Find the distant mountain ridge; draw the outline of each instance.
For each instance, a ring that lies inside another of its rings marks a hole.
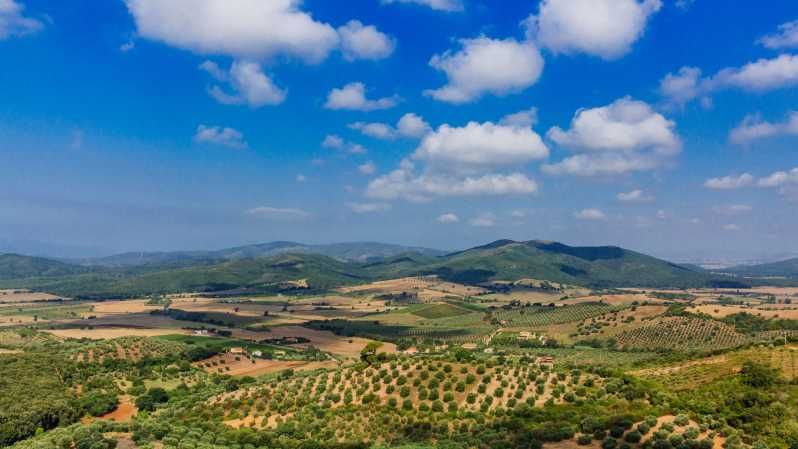
[[[635,287],[640,288],[747,287],[742,278],[716,275],[706,271],[693,269],[616,246],[583,247],[542,240],[519,241],[498,240],[491,243],[447,254],[427,249],[375,243],[351,243],[327,245],[305,245],[292,242],[275,242],[211,251],[163,253],[127,253],[80,265],[37,258],[10,260],[0,270],[0,288],[30,288],[75,297],[126,297],[150,294],[195,291],[216,292],[226,290],[237,290],[254,293],[284,288],[282,284],[300,281],[303,289],[323,290],[338,286],[417,275],[437,275],[443,279],[472,285],[529,278],[595,288]]]
[[[798,279],[798,258],[794,258],[776,262],[754,265],[745,265],[732,267],[721,271],[732,273],[740,276],[751,277],[781,277],[785,278]]]
[[[443,255],[443,251],[422,247],[408,246],[370,242],[356,242],[313,245],[286,241],[277,241],[265,243],[247,245],[217,250],[201,251],[145,252],[130,252],[105,257],[82,259],[74,262],[87,266],[116,267],[127,267],[143,265],[164,264],[190,265],[194,264],[242,259],[250,259],[290,253],[324,255],[338,260],[364,262],[391,257],[404,253],[415,253],[434,256]]]

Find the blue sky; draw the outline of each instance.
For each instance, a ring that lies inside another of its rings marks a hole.
[[[798,3],[787,1],[729,3],[711,0],[546,0],[542,1],[430,0],[269,1],[177,0],[80,1],[0,0],[0,249],[52,255],[86,255],[128,250],[201,249],[275,240],[312,242],[379,241],[455,249],[502,238],[558,240],[573,244],[614,244],[675,259],[776,257],[798,252],[798,152],[798,91]]]

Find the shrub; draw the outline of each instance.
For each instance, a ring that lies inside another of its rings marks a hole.
[[[635,430],[634,430],[627,433],[624,439],[628,442],[631,443],[638,443],[642,440],[642,435],[639,431]]]
[[[616,440],[612,438],[608,438],[603,441],[601,445],[602,449],[615,449],[617,445],[617,440]]]
[[[588,434],[583,434],[578,437],[577,442],[580,445],[587,445],[591,444],[592,440],[592,436]]]

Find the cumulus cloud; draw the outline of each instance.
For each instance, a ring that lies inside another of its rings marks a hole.
[[[537,47],[531,41],[520,42],[513,39],[498,40],[482,36],[474,39],[464,39],[460,41],[461,49],[454,53],[450,51],[432,57],[429,63],[432,67],[445,73],[448,79],[447,85],[437,89],[425,91],[425,94],[437,100],[457,104],[467,103],[475,100],[486,94],[501,96],[519,92],[536,83],[543,71],[544,61]]]
[[[443,224],[447,224],[456,223],[460,221],[459,217],[456,214],[452,213],[445,213],[443,214],[442,214],[436,218],[436,222]]]
[[[490,213],[483,213],[471,219],[469,222],[470,225],[476,227],[494,227],[496,224],[496,218],[494,214]]]
[[[733,143],[742,145],[749,144],[755,141],[773,137],[788,135],[798,135],[798,112],[789,112],[788,118],[785,121],[776,123],[764,121],[758,115],[752,115],[746,116],[742,123],[733,129],[730,133],[729,139]]]
[[[535,106],[534,107],[504,116],[500,121],[500,125],[523,127],[532,127],[536,125],[538,120],[538,110]]]
[[[798,185],[798,166],[789,171],[777,171],[766,177],[759,180],[757,184],[759,187],[766,188],[770,188],[781,187],[789,185]]]
[[[733,232],[739,231],[741,228],[736,224],[731,223],[729,224],[724,224],[722,227],[723,230]]]
[[[370,161],[358,166],[358,171],[363,174],[368,175],[374,174],[377,170],[376,165],[372,162]]]
[[[711,77],[700,78],[700,70],[693,67],[683,67],[675,74],[671,73],[665,76],[660,84],[660,93],[670,102],[676,104],[684,104],[700,96],[705,96],[720,90],[735,88],[753,92],[766,92],[798,85],[798,55],[783,54],[776,57],[768,59],[763,58],[746,64],[740,67],[732,67],[723,69]]]
[[[163,42],[171,46],[201,54],[216,54],[251,60],[263,60],[278,55],[294,56],[311,63],[321,62],[339,43],[338,32],[331,26],[313,19],[310,14],[301,10],[301,0],[238,0],[233,2],[226,0],[125,0],[126,4],[135,21],[138,35],[148,39]]]
[[[792,21],[780,25],[776,33],[767,35],[760,38],[757,42],[766,47],[771,49],[794,48],[798,48],[798,21]]]
[[[586,176],[620,174],[635,171],[646,171],[655,169],[680,152],[681,142],[675,131],[675,123],[654,110],[647,103],[624,97],[607,106],[577,111],[567,131],[555,126],[548,131],[547,138],[559,145],[579,153],[554,164],[544,165],[543,170],[550,174],[568,174]]]
[[[322,147],[332,149],[343,149],[345,146],[345,142],[340,136],[334,135],[326,135],[322,143]]]
[[[462,1],[463,0],[382,0],[383,4],[403,3],[406,4],[415,4],[425,6],[435,10],[450,12],[457,12],[465,10]]]
[[[213,85],[208,88],[209,95],[221,104],[240,105],[247,105],[253,108],[257,108],[267,105],[276,105],[282,103],[286,97],[286,92],[276,86],[270,77],[264,73],[261,67],[258,63],[242,61],[234,61],[229,71],[225,71],[212,61],[204,61],[199,67],[216,80],[225,84],[234,91],[230,93],[219,85]]]
[[[399,168],[385,175],[372,180],[368,185],[366,192],[368,197],[386,200],[404,199],[417,202],[426,201],[439,197],[452,197],[529,194],[534,193],[539,189],[537,183],[521,173],[504,174],[492,173],[481,175],[472,175],[460,176],[449,174],[433,172],[427,172],[416,174],[412,163],[404,161]]]
[[[313,215],[304,210],[296,208],[279,208],[267,206],[259,206],[246,211],[247,215],[263,219],[281,221],[287,221],[302,220],[310,218]]]
[[[629,192],[622,192],[617,194],[616,197],[618,201],[625,202],[649,202],[654,200],[653,196],[645,194],[644,190],[637,189]]]
[[[208,126],[200,124],[197,129],[194,138],[194,142],[219,145],[237,149],[247,148],[247,146],[242,133],[232,128],[216,126]]]
[[[348,208],[352,210],[353,212],[361,214],[368,213],[384,212],[388,211],[393,207],[387,203],[363,203],[351,202],[346,204]]]
[[[630,51],[633,44],[643,35],[649,18],[662,8],[661,0],[566,0],[544,0],[540,3],[538,14],[530,16],[525,22],[528,29],[528,35],[542,46],[556,53],[584,53],[600,57],[607,60],[617,59]]]
[[[414,159],[425,161],[439,169],[450,170],[455,169],[470,170],[488,167],[515,165],[546,158],[550,151],[538,134],[530,128],[498,125],[488,122],[483,123],[469,122],[465,127],[455,127],[445,124],[441,126],[435,131],[425,136],[413,156]]]
[[[445,124],[425,135],[410,158],[402,161],[399,168],[371,181],[366,190],[367,196],[388,200],[403,199],[414,201],[427,201],[437,197],[461,196],[529,194],[537,192],[538,186],[536,182],[518,171],[518,166],[532,161],[547,158],[549,150],[538,134],[531,129],[518,126],[498,125],[491,122],[480,123],[471,122],[461,127]],[[417,171],[414,163],[421,163],[422,169]],[[506,169],[514,170],[507,174]]]
[[[24,5],[13,0],[0,0],[0,41],[12,37],[19,37],[29,35],[38,32],[44,28],[43,23],[38,20],[24,15]]]
[[[325,104],[325,108],[335,110],[348,110],[369,111],[387,109],[395,107],[399,100],[397,96],[387,97],[374,100],[367,98],[365,85],[360,82],[352,82],[341,88],[334,88],[329,92],[327,100]]]
[[[737,176],[728,176],[715,178],[711,178],[705,181],[704,187],[717,190],[729,190],[743,188],[752,185],[754,181],[754,177],[748,173],[744,173]]]
[[[331,149],[346,152],[353,154],[365,154],[368,150],[361,145],[353,142],[346,141],[338,135],[326,135],[321,144],[323,148]]]
[[[381,32],[373,25],[366,26],[357,20],[350,20],[347,24],[338,28],[338,32],[341,42],[341,50],[345,59],[350,60],[362,59],[373,60],[377,60],[386,58],[391,55],[395,47],[394,41],[387,35]]]
[[[303,174],[297,174],[295,180],[300,183],[304,183],[307,179]]]
[[[594,208],[589,208],[578,211],[574,213],[574,217],[580,220],[591,221],[603,221],[607,219],[606,214],[602,211],[598,209]]]
[[[377,122],[355,122],[348,125],[351,129],[357,130],[365,135],[379,139],[390,140],[397,138],[419,138],[430,132],[431,129],[428,123],[419,116],[413,113],[406,113],[400,118],[395,127],[385,123]]]

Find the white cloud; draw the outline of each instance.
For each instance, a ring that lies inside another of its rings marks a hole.
[[[368,175],[374,174],[377,170],[376,165],[372,162],[370,161],[358,166],[358,171],[363,174]]]
[[[340,136],[334,135],[326,135],[322,143],[323,148],[338,149],[343,149],[345,145],[344,140]]]
[[[798,85],[798,55],[783,54],[769,59],[761,59],[746,64],[741,67],[732,67],[723,69],[711,77],[699,78],[700,70],[692,67],[683,67],[675,74],[667,74],[660,83],[660,93],[667,98],[669,102],[676,104],[684,104],[700,96],[704,96],[720,90],[733,88],[756,92],[766,92]]]
[[[538,118],[538,109],[535,107],[510,114],[509,114],[501,118],[499,123],[506,126],[527,127],[525,128],[533,127],[537,124]]]
[[[668,214],[665,210],[659,209],[656,214],[656,218],[660,220],[665,220],[669,218]]]
[[[343,151],[353,154],[365,154],[368,150],[360,144],[352,142],[346,141],[338,135],[331,135],[327,134],[320,145],[325,148]]]
[[[525,21],[530,37],[535,39],[540,45],[556,53],[584,53],[597,56],[608,60],[617,59],[630,51],[631,47],[644,33],[648,19],[662,7],[661,0],[583,0],[544,0],[540,3],[538,16],[531,16]]]
[[[267,206],[259,206],[246,211],[246,214],[257,218],[282,221],[283,220],[289,221],[298,220],[302,220],[310,218],[313,215],[304,210],[295,208],[278,208]]]
[[[397,132],[400,136],[410,138],[419,138],[430,132],[431,128],[429,124],[421,117],[414,113],[405,113],[400,119],[397,124],[396,129]]]
[[[306,176],[302,175],[303,174],[298,174],[296,177],[296,181],[300,183],[304,183],[307,179]]]
[[[448,224],[455,223],[459,222],[459,218],[456,214],[452,213],[444,213],[436,218],[436,222],[443,224]]]
[[[659,90],[661,95],[667,98],[670,102],[678,105],[682,105],[694,99],[702,94],[700,85],[701,79],[701,70],[694,67],[681,67],[677,73],[669,73],[661,80]]]
[[[431,66],[445,73],[448,79],[448,84],[438,89],[425,91],[426,94],[440,101],[459,104],[473,101],[488,93],[501,96],[519,92],[536,83],[543,71],[544,61],[537,47],[532,42],[521,42],[511,39],[500,40],[483,37],[472,39],[464,39],[460,41],[462,49],[455,53],[448,51],[441,55],[434,55],[430,61]]]
[[[296,56],[310,63],[319,63],[339,44],[338,32],[329,25],[315,20],[300,8],[302,2],[298,0],[273,0],[269,1],[253,0],[126,0],[126,4],[135,21],[138,35],[145,38],[163,42],[169,45],[201,54],[217,54],[252,60],[263,60],[278,55]]]
[[[432,172],[427,172],[417,175],[411,162],[404,161],[399,168],[385,175],[372,180],[368,185],[366,195],[370,197],[386,200],[405,199],[411,201],[427,201],[437,197],[489,196],[502,195],[518,195],[535,193],[538,189],[537,183],[521,173],[514,173],[507,175],[495,173],[476,175],[457,176]]]
[[[789,171],[777,171],[766,177],[759,180],[757,184],[759,187],[768,188],[782,187],[788,185],[798,185],[798,166]]]
[[[579,109],[572,120],[570,129],[566,131],[558,127],[551,128],[547,134],[547,138],[562,146],[581,153],[567,158],[555,164],[544,165],[543,171],[550,174],[568,174],[586,176],[620,174],[635,171],[646,171],[656,169],[681,151],[681,142],[675,131],[675,123],[656,112],[647,103],[624,97],[607,106],[589,109]]]
[[[511,212],[511,217],[518,219],[526,217],[526,212],[522,210],[516,209]]]
[[[603,221],[607,219],[606,214],[602,211],[598,209],[592,208],[587,208],[574,213],[574,217],[581,220],[592,221]]]
[[[211,61],[204,61],[199,67],[218,81],[226,83],[234,92],[229,94],[220,85],[213,85],[208,90],[209,95],[218,102],[224,104],[240,105],[245,104],[253,108],[257,108],[267,105],[276,105],[282,103],[286,97],[286,92],[276,86],[269,76],[264,73],[260,65],[254,62],[234,61],[228,73]]]
[[[716,214],[729,216],[742,215],[750,213],[753,209],[752,206],[744,204],[733,204],[729,205],[716,206],[712,208]]]
[[[416,4],[426,6],[434,10],[450,12],[458,12],[464,10],[462,0],[382,0],[383,4],[403,3],[408,4]]]
[[[329,92],[327,100],[324,108],[336,110],[348,110],[369,111],[393,108],[399,101],[397,96],[381,98],[373,100],[366,98],[366,89],[364,84],[360,82],[352,82],[341,88],[334,88]]]
[[[396,134],[395,130],[391,126],[384,123],[375,122],[369,123],[360,121],[362,122],[356,122],[349,124],[349,128],[357,130],[367,136],[387,140],[395,138]]]
[[[0,41],[12,37],[18,37],[33,34],[41,30],[45,27],[41,21],[23,15],[25,6],[13,0],[0,0]]]
[[[131,40],[128,41],[120,45],[120,51],[124,53],[131,51],[135,48],[135,42]]]
[[[472,170],[482,168],[522,164],[534,160],[543,159],[548,156],[549,150],[538,134],[531,129],[512,126],[496,125],[490,122],[481,123],[469,122],[465,127],[454,127],[444,124],[435,131],[426,135],[413,155],[413,159],[425,161],[439,169],[450,170]]]
[[[367,187],[366,196],[387,200],[404,199],[411,201],[427,201],[437,197],[529,194],[537,192],[538,186],[536,182],[520,172],[502,173],[503,169],[517,170],[519,165],[547,157],[550,152],[539,136],[529,128],[498,125],[488,122],[483,123],[471,122],[464,126],[457,127],[446,124],[427,134],[422,140],[410,159],[403,160],[398,169],[372,180]],[[413,161],[422,163],[424,168],[417,173]]]
[[[644,190],[637,189],[629,192],[622,192],[617,194],[616,197],[618,201],[625,202],[650,202],[654,200],[653,196],[645,194]]]
[[[406,113],[398,121],[396,127],[380,122],[355,122],[348,125],[351,129],[357,130],[365,135],[379,139],[390,140],[401,137],[404,138],[419,138],[430,132],[431,129],[428,123],[424,121],[421,117],[413,113]]]
[[[704,187],[711,189],[722,190],[729,190],[743,188],[752,185],[754,181],[754,177],[748,173],[744,173],[737,176],[728,176],[716,178],[711,178],[705,181]]]
[[[791,21],[783,24],[778,27],[778,33],[767,35],[760,38],[757,42],[766,47],[771,49],[792,48],[798,48],[798,21]]]
[[[194,138],[195,142],[202,143],[206,143],[224,146],[231,148],[240,149],[248,147],[242,133],[232,128],[216,126],[208,126],[200,124],[197,129]]]
[[[739,231],[741,228],[736,224],[724,224],[722,227],[723,230],[733,232]]]
[[[351,202],[346,204],[353,212],[361,214],[365,213],[369,213],[384,212],[388,211],[393,207],[387,203],[359,203]]]
[[[341,49],[345,59],[350,60],[362,59],[375,60],[384,59],[391,55],[394,50],[395,44],[393,40],[387,35],[381,32],[373,25],[366,26],[357,20],[350,20],[347,24],[338,28],[338,32],[341,42]]]
[[[491,213],[483,213],[471,219],[469,222],[470,225],[476,227],[494,227],[496,224],[496,217]]]
[[[733,143],[742,145],[751,143],[758,140],[786,135],[798,135],[798,112],[792,111],[786,120],[787,121],[774,123],[762,120],[760,116],[752,115],[746,116],[741,124],[734,128],[730,133],[729,139]]]

